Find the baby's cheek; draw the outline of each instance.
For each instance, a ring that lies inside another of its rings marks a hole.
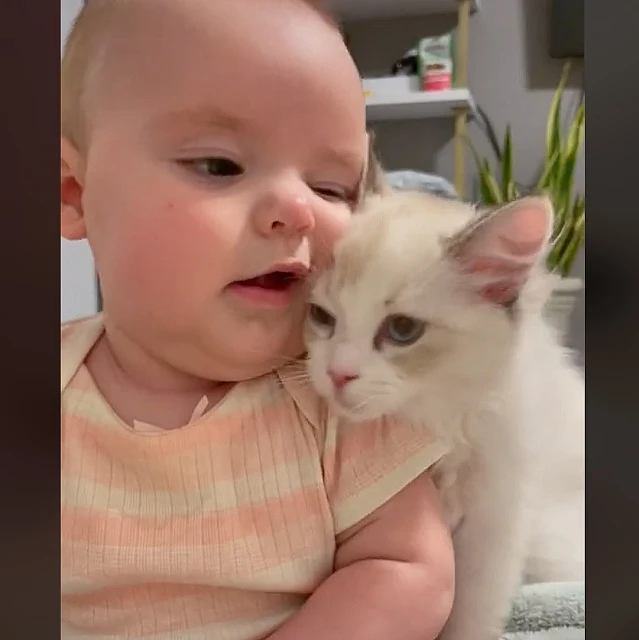
[[[119,279],[127,281],[130,293],[154,306],[163,304],[189,306],[197,302],[195,298],[208,296],[207,289],[215,284],[216,277],[223,270],[214,268],[217,240],[211,233],[204,233],[196,219],[185,212],[177,212],[171,205],[154,210],[154,215],[140,217],[129,226],[126,245],[121,248],[124,254],[120,256]]]

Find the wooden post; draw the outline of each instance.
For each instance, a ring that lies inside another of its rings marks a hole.
[[[456,87],[467,88],[467,74],[468,52],[470,5],[472,0],[459,0],[458,17],[458,30],[455,42],[456,54],[455,68]],[[465,198],[465,177],[466,135],[468,112],[468,108],[457,108],[455,112],[454,169],[454,185],[461,199]]]
[[[454,148],[454,185],[459,197],[463,200],[465,197],[465,170],[466,134],[467,112],[466,108],[455,109],[455,125]]]

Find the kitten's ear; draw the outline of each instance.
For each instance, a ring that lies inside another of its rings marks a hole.
[[[368,135],[368,154],[367,161],[360,187],[359,201],[361,202],[367,195],[382,195],[389,192],[391,188],[387,181],[385,173],[375,149],[375,136],[373,132],[369,130]]]
[[[491,211],[483,213],[461,232],[445,241],[445,252],[457,262],[463,273],[469,275],[471,284],[484,299],[490,302],[506,306],[516,301],[523,286],[533,271],[543,259],[553,230],[554,214],[550,200],[546,197],[530,196],[518,200]]]

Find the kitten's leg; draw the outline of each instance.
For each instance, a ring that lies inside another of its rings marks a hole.
[[[502,481],[502,486],[492,490],[498,480],[492,477],[490,490],[482,491],[482,495],[476,495],[454,537],[456,572],[456,583],[455,598],[451,615],[442,632],[439,640],[496,640],[500,635],[510,610],[512,598],[522,579],[527,537],[526,514],[522,507],[522,497],[512,477],[507,482]]]

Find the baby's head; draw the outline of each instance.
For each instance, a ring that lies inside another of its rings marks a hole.
[[[309,376],[316,389],[343,415],[355,419],[370,419],[408,409],[418,401],[435,415],[481,396],[507,369],[509,359],[513,357],[522,323],[539,313],[546,279],[542,261],[553,224],[552,210],[546,198],[530,197],[486,214],[477,214],[471,206],[422,194],[389,192],[371,199],[352,220],[349,232],[335,246],[334,265],[319,276],[311,297],[306,330]]]
[[[301,327],[304,310],[306,273],[319,266],[345,228],[357,196],[366,158],[365,111],[359,76],[335,24],[310,0],[88,0],[67,42],[62,68],[61,234],[68,239],[87,238],[95,257],[103,298],[105,322],[112,339],[173,369],[206,379],[239,380],[261,375],[301,351]]]

